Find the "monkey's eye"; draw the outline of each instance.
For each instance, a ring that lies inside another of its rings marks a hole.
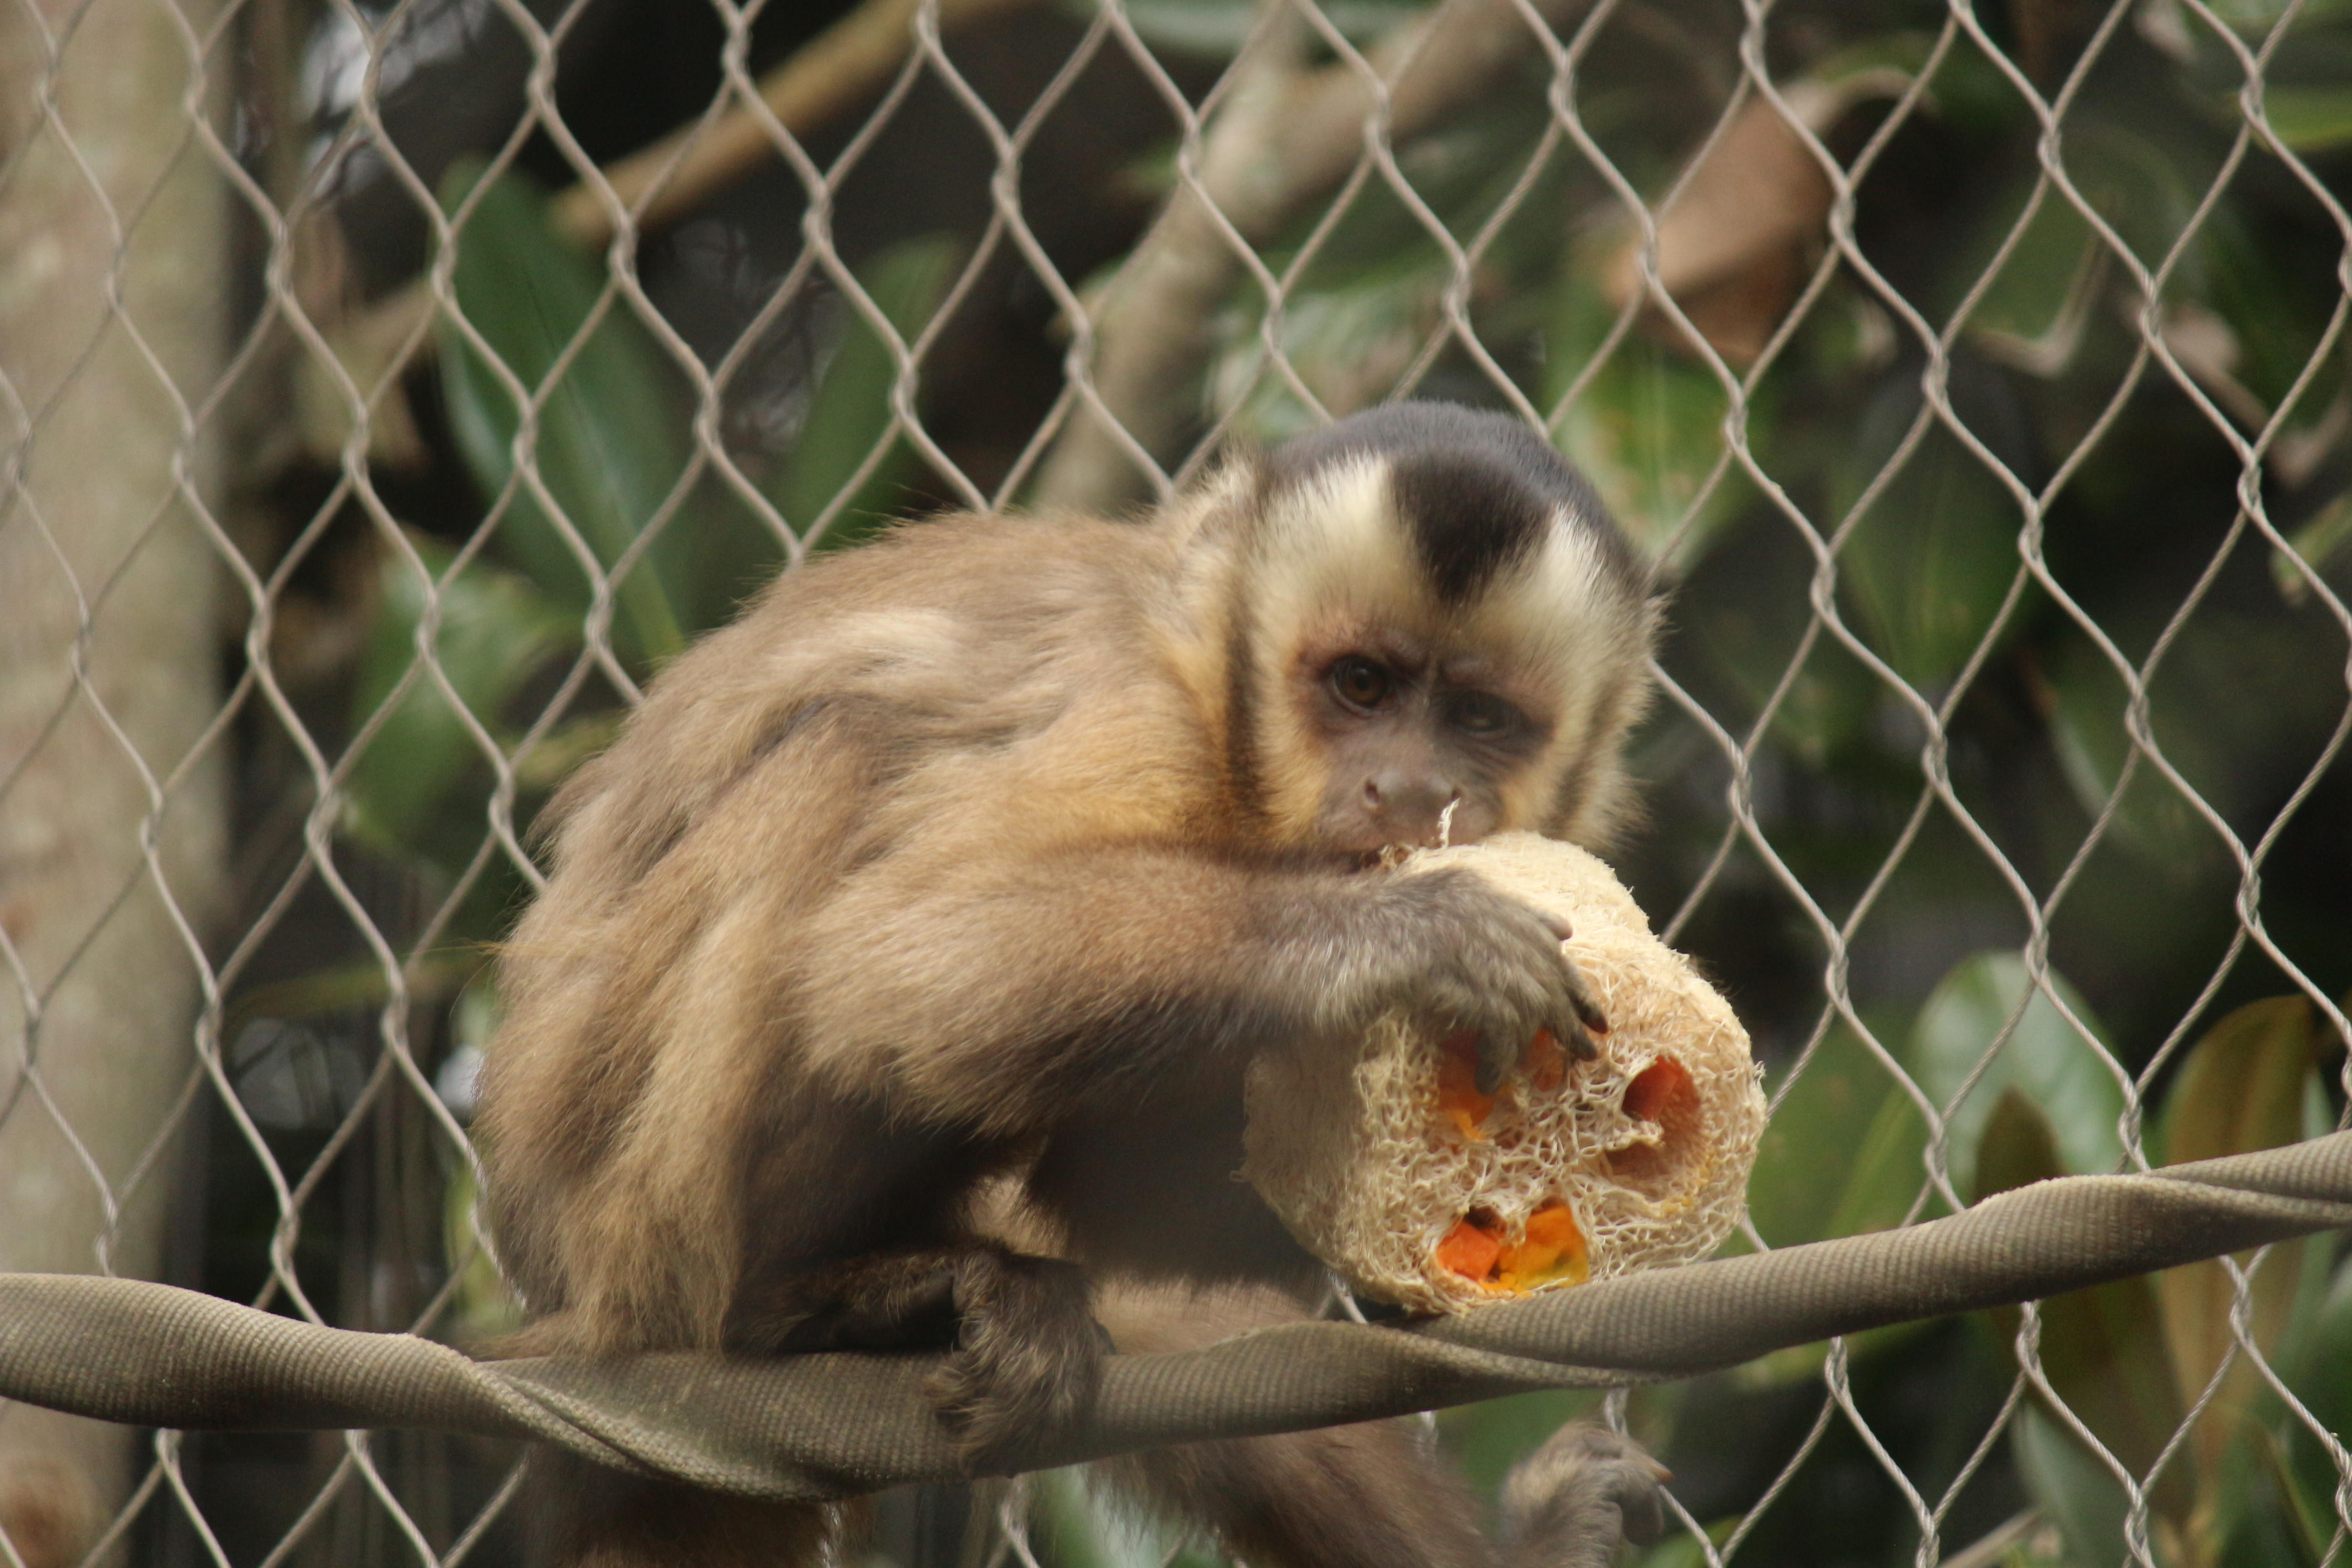
[[[1446,717],[1455,728],[1474,736],[1493,737],[1506,733],[1514,727],[1519,717],[1518,710],[1502,698],[1483,691],[1467,690],[1452,693],[1445,701]]]
[[[1395,683],[1392,674],[1381,665],[1359,656],[1347,656],[1336,661],[1326,677],[1335,695],[1344,703],[1352,708],[1368,710],[1378,707],[1393,690]]]

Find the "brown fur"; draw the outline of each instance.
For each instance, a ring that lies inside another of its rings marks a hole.
[[[1232,1173],[1238,1163],[1240,1075],[1258,1049],[1318,1047],[1401,1000],[1515,1045],[1540,1026],[1579,1030],[1577,983],[1538,917],[1467,879],[1370,871],[1331,825],[1354,802],[1354,767],[1421,769],[1464,791],[1478,832],[1528,826],[1589,838],[1605,826],[1622,733],[1638,712],[1652,611],[1563,521],[1560,546],[1468,604],[1433,604],[1399,574],[1358,569],[1308,507],[1269,525],[1253,475],[1239,471],[1142,524],[966,517],[917,526],[778,580],[746,615],[663,671],[618,743],[573,779],[554,808],[553,875],[506,951],[503,1025],[485,1068],[479,1123],[500,1250],[534,1318],[530,1348],[576,1352],[954,1342],[959,1351],[934,1394],[977,1468],[1015,1463],[1021,1443],[1086,1408],[1099,1356],[1088,1279],[1311,1280],[1315,1268]],[[1205,1511],[1264,1563],[1483,1562],[1463,1504],[1394,1436],[1369,1430],[1180,1450],[1141,1489],[1169,1505]],[[1344,720],[1302,718],[1330,647],[1395,634],[1410,658],[1468,648],[1535,726],[1506,761],[1460,760],[1409,721],[1339,742]],[[673,1518],[655,1502],[558,1553],[580,1563],[743,1562],[747,1513]],[[1065,1263],[1016,1251],[983,1232],[982,1198],[1062,1238]],[[775,1561],[816,1538],[808,1510],[769,1510]],[[1531,585],[1566,584],[1582,628],[1545,626]],[[1397,526],[1379,516],[1344,522],[1359,540]]]

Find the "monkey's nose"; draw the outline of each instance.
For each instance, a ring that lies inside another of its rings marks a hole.
[[[1443,812],[1459,797],[1458,786],[1443,775],[1400,768],[1383,770],[1365,780],[1364,795],[1367,810],[1388,830],[1392,843],[1418,844],[1434,841]]]

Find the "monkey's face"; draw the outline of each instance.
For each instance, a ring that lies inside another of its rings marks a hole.
[[[1278,843],[1352,853],[1439,842],[1469,843],[1503,829],[1526,828],[1589,840],[1604,832],[1619,786],[1618,751],[1646,691],[1645,660],[1655,614],[1596,499],[1558,456],[1503,419],[1406,405],[1296,443],[1274,455],[1244,530],[1233,713],[1235,766]]]
[[[1356,627],[1304,647],[1296,664],[1289,697],[1320,758],[1324,783],[1308,836],[1320,847],[1366,853],[1388,847],[1473,842],[1517,821],[1511,784],[1541,756],[1555,727],[1543,694],[1509,681],[1493,660],[1473,650],[1395,628]]]

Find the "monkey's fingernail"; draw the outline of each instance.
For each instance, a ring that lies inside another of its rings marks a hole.
[[[1570,1021],[1563,1027],[1554,1031],[1572,1057],[1582,1061],[1592,1061],[1598,1059],[1600,1053],[1598,1046],[1580,1021]]]
[[[1586,998],[1577,997],[1576,1005],[1580,1020],[1592,1035],[1604,1037],[1611,1032],[1611,1026],[1606,1016],[1597,1005]]]

